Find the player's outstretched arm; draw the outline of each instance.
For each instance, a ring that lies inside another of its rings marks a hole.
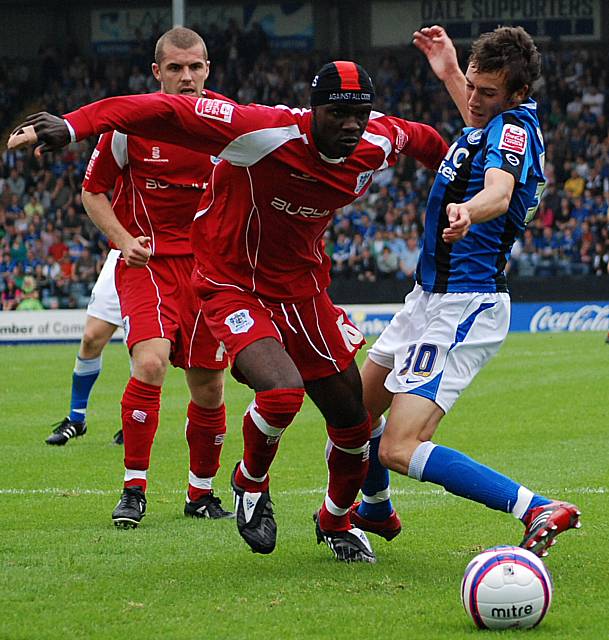
[[[443,229],[443,240],[448,243],[454,243],[466,236],[471,225],[485,222],[494,219],[507,212],[515,184],[514,175],[497,168],[491,168],[486,170],[484,188],[468,201],[463,203],[451,203],[447,205],[446,211],[450,226]]]
[[[413,32],[413,44],[426,56],[431,67],[438,79],[443,82],[466,123],[468,123],[467,111],[466,84],[465,76],[459,67],[456,51],[454,45],[444,29],[437,25]]]
[[[254,129],[261,118],[258,107],[243,107],[219,100],[201,99],[195,100],[188,96],[170,95],[158,93],[114,97],[88,104],[60,118],[47,113],[33,114],[26,119],[9,139],[9,148],[30,145],[40,140],[42,152],[58,148],[70,142],[113,130],[170,143],[213,155],[219,155],[225,146],[240,135]],[[36,134],[33,138],[27,133],[32,131]],[[269,115],[265,108],[264,115]]]

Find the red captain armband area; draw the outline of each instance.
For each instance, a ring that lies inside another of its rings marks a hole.
[[[232,121],[235,104],[214,98],[199,98],[196,103],[195,108],[195,112],[198,116],[215,120],[227,123],[231,123]]]

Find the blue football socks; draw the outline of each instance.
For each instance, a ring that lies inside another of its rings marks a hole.
[[[370,442],[369,470],[362,488],[363,499],[356,512],[365,519],[381,521],[389,517],[394,509],[390,500],[389,471],[379,463],[378,451],[381,438],[385,425],[385,418],[382,416],[380,425],[372,431]]]
[[[409,464],[409,476],[424,482],[430,482],[443,486],[448,492],[483,504],[490,508],[512,514],[521,520],[529,509],[552,501],[534,493],[511,479],[455,450],[424,441],[415,451]]]
[[[85,420],[87,407],[92,388],[100,373],[102,365],[102,357],[86,360],[77,356],[73,373],[72,382],[71,398],[69,420],[76,422],[82,422]]]

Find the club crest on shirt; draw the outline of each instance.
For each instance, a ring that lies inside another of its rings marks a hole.
[[[226,317],[225,323],[233,334],[237,334],[246,333],[254,325],[254,321],[252,318],[248,309],[243,309],[233,313]]]
[[[363,172],[358,175],[356,185],[354,191],[356,194],[360,193],[367,183],[373,174],[373,170],[370,170]]]
[[[504,124],[500,138],[499,149],[505,150],[520,154],[524,154],[527,143],[527,133],[525,129],[516,125],[510,124]]]
[[[477,144],[479,143],[482,137],[483,131],[483,129],[476,129],[472,131],[467,135],[467,140],[468,144],[473,144],[471,145]]]

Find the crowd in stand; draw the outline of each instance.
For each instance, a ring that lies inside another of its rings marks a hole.
[[[536,91],[546,148],[545,169],[548,182],[538,214],[514,248],[509,269],[520,276],[553,276],[565,274],[608,275],[609,253],[608,205],[609,201],[609,76],[603,50],[561,48],[543,49],[545,76]],[[0,160],[0,292],[3,310],[84,307],[107,252],[106,240],[88,219],[81,202],[80,185],[93,146],[86,140],[38,160],[31,152],[4,152]],[[417,263],[426,199],[434,174],[404,157],[396,166],[377,175],[369,192],[334,216],[325,235],[334,278],[356,278],[362,281],[412,278]],[[232,23],[226,30],[210,29],[206,35],[213,71],[206,86],[243,102],[307,106],[310,79],[325,60],[320,54],[271,54],[264,33],[258,27],[245,34]],[[85,58],[70,48],[61,55],[52,46],[40,52],[42,107],[53,113],[65,113],[85,103],[113,95],[150,92],[158,89],[149,70],[148,51],[153,51],[153,39],[137,46],[129,60],[98,57]],[[377,64],[366,62],[377,86],[377,110],[433,125],[451,142],[463,125],[458,113],[419,53],[411,50],[383,56]],[[27,65],[0,59],[0,124],[5,128],[23,105],[24,88],[33,85]]]

